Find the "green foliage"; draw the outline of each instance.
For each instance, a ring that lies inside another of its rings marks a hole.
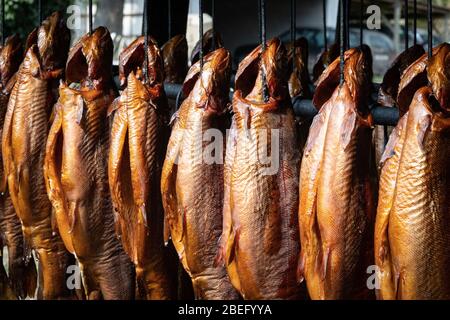
[[[5,32],[6,36],[10,35],[14,33],[18,34],[22,39],[26,39],[28,35],[38,24],[39,17],[38,10],[38,0],[5,0]],[[53,12],[58,10],[65,14],[66,14],[66,8],[75,1],[71,0],[54,0],[48,1],[42,0],[42,16],[44,18]]]

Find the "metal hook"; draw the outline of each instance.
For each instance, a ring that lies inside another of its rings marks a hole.
[[[292,55],[292,61],[293,71],[295,70],[295,66],[296,42],[296,0],[291,0],[291,35]]]
[[[413,21],[414,39],[414,45],[418,44],[417,43],[417,0],[414,0],[413,9],[414,20]]]
[[[328,47],[327,38],[327,18],[326,7],[327,1],[325,0],[323,0],[322,4],[324,5],[322,6],[323,12],[323,23],[324,41],[324,51],[327,51]]]
[[[89,0],[88,7],[89,7],[88,16],[89,21],[88,22],[88,30],[89,34],[92,34],[93,27],[93,23],[92,4],[92,0]]]
[[[432,18],[432,0],[428,0],[427,2],[428,16],[428,57],[430,58],[432,57],[433,41],[432,42],[433,32],[432,27],[433,23]]]
[[[199,0],[199,29],[200,47],[199,55],[200,63],[200,72],[204,71],[203,70],[204,60],[204,53],[203,48],[204,44],[203,40],[203,1],[201,0]]]
[[[266,16],[265,9],[265,0],[259,0],[258,5],[259,3],[259,30],[260,34],[261,52],[263,53],[266,49],[266,27],[265,14]],[[269,101],[268,90],[267,81],[265,72],[261,64],[261,70],[260,70],[262,77],[262,82],[263,84],[262,89],[262,93],[264,101],[265,102]]]
[[[340,19],[340,85],[342,86],[344,82],[344,65],[345,45],[344,35],[345,23],[345,8],[344,1],[346,0],[339,0],[340,10],[339,21]]]
[[[360,46],[362,46],[364,41],[363,40],[363,34],[364,30],[363,26],[364,16],[364,0],[360,0],[360,34]]]
[[[409,21],[408,4],[408,0],[404,0],[404,19],[405,21],[404,32],[405,50],[409,48]]]
[[[148,71],[148,28],[148,1],[150,0],[144,0],[143,17],[143,25],[144,45],[144,62],[143,71],[145,79],[146,84],[147,83],[149,82]]]

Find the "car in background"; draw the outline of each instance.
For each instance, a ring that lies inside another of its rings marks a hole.
[[[363,35],[363,42],[371,48],[373,56],[373,65],[374,75],[380,77],[384,74],[396,56],[394,44],[391,38],[382,32],[368,30],[364,30]],[[309,56],[308,67],[311,73],[313,68],[324,47],[324,35],[322,29],[314,28],[297,28],[297,38],[304,37],[308,40],[309,48]],[[249,44],[237,48],[234,53],[234,68],[236,68],[241,60],[257,46],[257,44]],[[358,28],[350,28],[350,46],[353,47],[359,46],[360,38],[360,32]],[[327,33],[327,41],[329,46],[334,43],[336,30],[332,28],[328,28]],[[285,43],[290,42],[290,29],[279,35],[279,38]]]

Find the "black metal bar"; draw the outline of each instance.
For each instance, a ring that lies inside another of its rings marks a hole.
[[[340,84],[341,86],[344,82],[344,64],[345,44],[344,34],[345,32],[345,13],[344,15],[345,10],[344,1],[346,0],[338,0],[340,1],[339,6],[340,4],[340,15],[339,20],[340,28]]]
[[[364,41],[363,42],[363,38],[364,26],[363,28],[364,20],[364,0],[360,0],[360,34],[360,46],[362,46]]]
[[[432,26],[433,28],[432,13],[432,0],[427,0],[428,18],[428,57],[432,57],[432,53],[433,41],[432,42],[433,33]]]
[[[172,36],[172,9],[171,0],[168,0],[168,38],[169,40]]]
[[[40,0],[38,0],[38,25],[42,25],[41,24],[43,20],[42,5],[42,1]]]
[[[292,65],[294,71],[295,69],[295,64],[296,44],[296,0],[291,0],[291,35],[292,55]]]
[[[201,0],[199,0],[199,38],[201,42],[200,51],[199,53],[200,67],[201,72],[203,69],[204,62],[204,58],[203,45],[204,47],[203,38],[203,1]]]
[[[265,0],[260,0],[258,1],[259,5],[259,26],[261,49],[262,54],[266,49],[266,23],[265,19],[266,15],[265,8]],[[260,73],[261,71],[262,79],[262,92],[264,101],[267,102],[269,99],[268,93],[268,89],[266,75],[263,68],[261,68]]]
[[[413,7],[413,13],[414,17],[413,22],[414,40],[414,45],[418,44],[417,43],[417,0],[414,0]]]
[[[143,17],[143,23],[144,47],[144,62],[143,71],[146,83],[148,83],[149,79],[148,74],[148,61],[149,63],[148,56],[148,27],[148,4],[149,0],[144,0]]]
[[[6,37],[5,34],[5,0],[1,0],[1,20],[0,24],[1,32],[1,38],[0,38],[2,45],[4,45]]]
[[[324,42],[324,51],[326,51],[328,50],[327,35],[327,0],[323,0],[323,24]]]
[[[92,0],[89,0],[88,7],[89,12],[88,13],[88,20],[89,18],[88,25],[88,30],[89,34],[91,34],[93,29],[93,15],[92,11],[93,9]]]
[[[350,47],[350,30],[349,26],[350,14],[350,5],[351,1],[347,0],[345,0],[345,48],[347,51]]]
[[[214,37],[216,28],[215,21],[215,0],[211,0],[211,5],[212,23],[212,31],[213,35],[212,42],[212,47],[214,51],[216,48],[216,39],[215,35]]]
[[[409,19],[408,4],[408,0],[404,0],[404,21],[405,19],[404,32],[405,50],[409,48]]]

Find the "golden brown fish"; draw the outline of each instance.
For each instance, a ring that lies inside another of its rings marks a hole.
[[[204,56],[213,51],[216,49],[221,48],[223,47],[223,43],[221,35],[217,32],[213,32],[212,28],[211,30],[206,31],[203,36],[203,51]],[[200,54],[200,50],[202,43],[202,41],[199,40],[195,46],[191,54],[191,64],[193,65],[199,60]]]
[[[170,139],[162,173],[161,188],[166,219],[174,246],[186,271],[191,276],[196,299],[234,299],[238,297],[223,266],[215,267],[214,262],[222,229],[223,189],[223,141],[227,124],[226,108],[228,100],[231,59],[230,53],[222,47],[205,56],[203,71],[200,71],[200,63],[194,64],[189,71],[183,87],[184,94],[187,96],[176,116]],[[216,137],[212,144],[211,137]],[[212,145],[215,149],[211,150]]]
[[[377,295],[379,299],[450,299],[450,276],[447,269],[450,264],[450,235],[448,231],[450,224],[450,169],[448,165],[450,154],[450,106],[448,96],[450,89],[449,75],[450,59],[450,44],[443,44],[434,49],[432,59],[425,58],[418,62],[425,67],[431,87],[422,87],[415,93],[408,111],[401,119],[390,139],[384,155],[380,186],[380,199],[378,205],[375,234],[375,258],[378,269],[377,275],[380,286]],[[408,70],[406,76],[411,79],[422,73],[423,69],[417,66]]]
[[[236,77],[236,90],[233,100],[234,117],[227,144],[225,166],[224,222],[219,261],[225,263],[233,285],[245,299],[294,299],[301,298],[301,287],[296,280],[296,269],[300,248],[297,219],[298,199],[299,156],[294,115],[288,89],[288,71],[286,50],[279,39],[272,39],[263,53],[259,46],[241,62]],[[263,73],[263,69],[267,80],[267,103],[263,96]]]
[[[319,80],[314,99],[320,110],[313,123],[303,157],[300,176],[300,195],[299,218],[302,249],[299,265],[299,280],[305,279],[310,297],[315,300],[324,299],[352,299],[369,297],[370,293],[366,285],[368,266],[372,265],[373,225],[376,207],[376,176],[373,149],[371,142],[371,120],[367,104],[370,91],[372,72],[372,60],[366,46],[360,48],[348,50],[345,55],[344,83],[339,86],[339,59],[335,60],[325,71]]]
[[[0,235],[8,251],[8,265],[9,277],[5,278],[11,287],[15,297],[24,298],[28,296],[34,297],[36,286],[37,277],[35,264],[30,254],[26,255],[24,249],[25,247],[21,224],[12,204],[8,191],[0,196]],[[9,100],[10,94],[16,82],[16,73],[22,61],[22,44],[17,34],[7,38],[4,45],[0,49],[0,135],[2,134],[3,126]],[[0,180],[4,179],[3,161],[0,154]],[[2,295],[0,292],[0,300]]]
[[[288,62],[292,67],[292,72],[289,78],[289,92],[291,97],[296,97],[298,96],[307,99],[312,99],[312,94],[309,86],[311,82],[309,75],[308,68],[308,43],[306,39],[302,37],[296,40],[295,43],[294,50],[291,42],[287,47],[289,62]]]
[[[335,43],[329,47],[326,51],[322,52],[313,68],[313,82],[315,83],[320,77],[325,70],[339,55],[339,43]]]
[[[109,31],[103,27],[99,27],[90,34],[83,36],[71,49],[66,68],[66,81],[61,83],[59,90],[60,97],[54,109],[54,117],[47,143],[44,168],[47,191],[55,211],[57,225],[65,245],[69,251],[75,254],[81,268],[86,296],[90,299],[99,298],[100,294],[105,299],[132,299],[134,295],[134,269],[120,242],[115,235],[113,208],[109,192],[107,170],[109,135],[107,116],[107,109],[116,96],[111,73],[113,46]]]
[[[52,230],[52,208],[47,196],[43,174],[43,165],[46,141],[49,128],[49,121],[53,104],[57,98],[56,88],[63,72],[70,40],[70,34],[60,13],[54,13],[46,19],[32,38],[37,40],[28,50],[24,60],[17,74],[17,81],[11,94],[5,121],[2,138],[2,146],[4,167],[3,192],[8,187],[15,210],[21,222],[25,240],[29,247],[33,249],[39,261],[40,280],[38,298],[49,299],[66,298],[69,294],[65,279],[67,268],[72,262],[69,254],[56,230]]]
[[[115,109],[111,133],[111,144],[109,154],[109,182],[112,198],[118,219],[119,231],[124,248],[136,266],[137,281],[140,297],[150,299],[172,299],[176,297],[176,267],[176,261],[170,261],[170,250],[163,245],[164,215],[160,190],[161,172],[169,136],[169,110],[163,86],[163,62],[158,47],[153,40],[149,38],[148,61],[148,82],[142,72],[145,61],[144,54],[144,37],[140,37],[120,54],[120,65],[129,72],[120,76],[127,79],[127,87],[115,102],[113,108]]]
[[[165,81],[171,83],[183,83],[185,77],[187,73],[188,68],[187,64],[188,54],[188,47],[185,35],[177,35],[171,39],[162,46],[161,51],[164,61],[164,65]]]

